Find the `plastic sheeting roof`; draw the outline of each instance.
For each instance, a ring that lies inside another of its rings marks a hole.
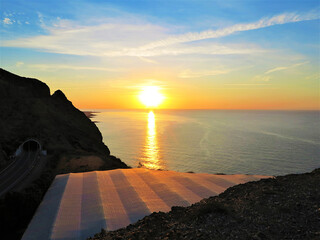
[[[99,171],[83,173],[73,173],[57,176],[45,196],[37,211],[23,236],[22,240],[41,239],[85,239],[92,236],[103,228],[110,230],[115,230],[136,222],[151,213],[160,211],[167,212],[174,206],[188,206],[210,196],[217,195],[233,185],[269,177],[258,175],[222,175],[187,173],[182,173],[171,171],[160,171],[137,168],[135,169],[122,169],[107,171]]]

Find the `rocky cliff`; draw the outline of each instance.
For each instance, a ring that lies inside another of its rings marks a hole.
[[[72,104],[60,90],[50,95],[50,90],[48,86],[39,80],[21,77],[4,70],[0,68],[0,170],[13,161],[10,157],[23,142],[29,138],[34,138],[39,140],[48,154],[40,166],[29,175],[23,182],[0,198],[0,230],[2,239],[20,239],[29,222],[54,178],[56,174],[74,172],[79,172],[95,170],[105,170],[119,168],[128,168],[120,159],[110,155],[108,147],[103,144],[101,134],[95,124],[82,112],[76,108]]]
[[[97,156],[103,160],[105,169],[109,169],[123,167],[127,167],[124,163],[112,156],[111,158],[109,148],[102,143],[102,136],[95,124],[85,116],[85,114],[73,106],[71,102],[65,96],[62,91],[58,90],[51,95],[49,87],[44,83],[38,80],[29,78],[21,77],[4,70],[0,68],[0,167],[6,165],[9,156],[13,154],[17,148],[22,142],[31,137],[40,140],[49,154],[65,154],[77,158],[85,155],[90,156]],[[79,171],[79,169],[73,169],[70,167],[63,172],[70,171]],[[94,170],[89,168],[88,170]]]

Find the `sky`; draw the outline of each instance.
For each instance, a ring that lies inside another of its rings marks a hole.
[[[34,0],[1,0],[0,39],[0,67],[19,75],[36,78],[48,84],[52,93],[60,88],[75,106],[82,109],[104,108],[127,109],[144,108],[138,97],[140,91],[146,86],[156,86],[165,98],[159,108],[172,109],[255,109],[320,110],[320,104],[320,0],[211,0],[148,0],[127,1],[111,0],[106,1],[100,0],[81,1],[55,0],[50,1]]]

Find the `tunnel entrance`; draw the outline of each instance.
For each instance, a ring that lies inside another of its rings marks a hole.
[[[30,140],[26,141],[23,145],[23,150],[26,151],[36,151],[40,149],[41,148],[39,143],[37,141],[33,140]]]

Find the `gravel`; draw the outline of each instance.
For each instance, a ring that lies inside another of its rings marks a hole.
[[[158,212],[144,218],[136,223],[125,228],[114,231],[108,232],[104,230],[89,239],[93,240],[122,239],[257,239],[320,239],[320,168],[310,173],[300,174],[294,174],[267,179],[238,185],[230,188],[218,196],[205,199],[189,207],[173,207],[169,213]]]

